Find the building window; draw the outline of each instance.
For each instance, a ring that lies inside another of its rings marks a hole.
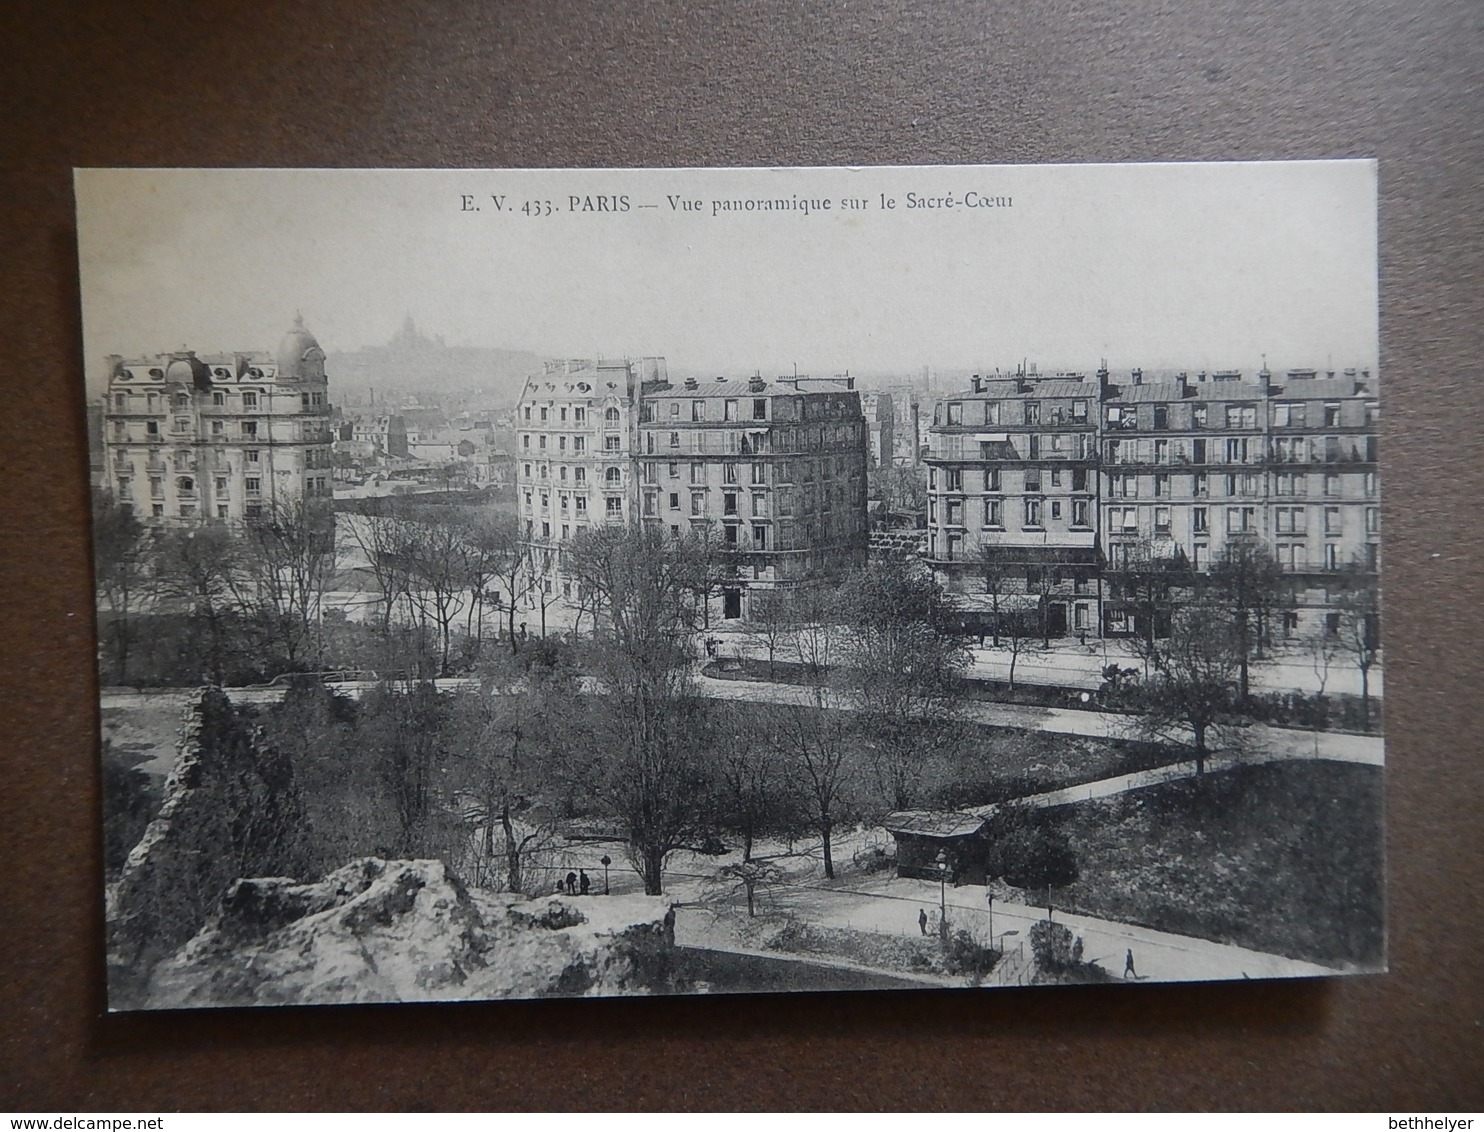
[[[956,402],[950,402],[947,406],[947,423],[949,426],[962,424],[962,412],[963,408],[962,403]]]
[[[1059,521],[1062,517],[1062,505],[1061,501],[1054,500],[1049,503],[1049,516],[1052,521]]]
[[[1340,548],[1338,543],[1332,542],[1326,542],[1324,546],[1324,570],[1334,571],[1340,569]]]
[[[586,469],[582,467],[577,467],[573,469],[573,479],[575,484],[582,485],[586,483]]]
[[[723,493],[724,514],[730,516],[735,516],[738,512],[738,493],[733,491]]]
[[[220,436],[227,431],[227,423],[224,421],[211,421],[211,436]]]
[[[705,400],[696,399],[691,401],[691,420],[695,422],[705,421]]]
[[[1024,490],[1027,492],[1041,492],[1041,470],[1037,468],[1027,468],[1024,474]]]
[[[573,419],[574,423],[580,425],[585,424],[585,407],[578,406],[573,408]]]
[[[1207,473],[1195,473],[1192,478],[1192,494],[1198,498],[1205,498],[1209,497],[1209,482]]]
[[[1027,498],[1024,502],[1024,527],[1038,528],[1042,526],[1043,501],[1038,498]]]
[[[645,492],[643,499],[643,512],[645,516],[650,517],[656,515],[657,498],[655,492]]]
[[[1225,463],[1243,463],[1247,462],[1248,447],[1246,438],[1228,438],[1225,445]]]
[[[767,481],[767,466],[763,463],[753,463],[751,473],[751,481],[753,485],[764,485]]]
[[[253,391],[244,391],[242,395],[244,410],[256,410],[258,407],[258,394]]]
[[[245,491],[249,495],[256,495],[260,493],[261,487],[261,479],[258,477],[247,477],[244,482]]]
[[[752,415],[754,420],[767,420],[767,403],[766,399],[753,399],[753,410]]]
[[[1160,473],[1153,476],[1153,494],[1157,498],[1170,496],[1170,475],[1165,473]]]
[[[1001,490],[1001,473],[999,469],[987,469],[984,474],[985,476],[985,490],[991,492],[997,492]]]
[[[549,417],[549,411],[547,407],[541,407],[539,411],[539,420],[544,423],[548,421]]]
[[[997,528],[1002,527],[1002,501],[998,499],[989,499],[984,501],[984,511],[983,526]]]
[[[961,469],[954,468],[945,470],[945,490],[952,492],[961,492],[963,489],[963,474]]]
[[[1038,425],[1041,420],[1041,407],[1039,402],[1032,401],[1024,402],[1024,423],[1027,425]]]
[[[549,539],[551,535],[551,526],[549,521],[543,521],[541,524],[541,537],[544,539]],[[542,413],[544,417],[546,411],[543,408]]]
[[[1203,506],[1192,507],[1191,513],[1192,521],[1192,532],[1202,534],[1209,532],[1209,525],[1208,508]]]
[[[1274,406],[1274,418],[1273,422],[1275,427],[1303,427],[1306,423],[1306,404],[1300,403],[1279,403]]]
[[[738,419],[738,401],[734,399],[729,399],[724,401],[724,421],[734,421]]]
[[[587,505],[588,501],[586,496],[576,496],[574,499],[574,510],[576,515],[579,519],[585,517],[587,510]]]
[[[1301,571],[1307,567],[1307,561],[1305,549],[1303,543],[1279,543],[1276,548],[1276,552],[1280,569],[1291,572]]]
[[[538,449],[543,450],[547,449],[547,442],[548,438],[546,434],[540,434],[538,438]]]
[[[531,446],[530,442],[531,438],[530,434],[522,434],[522,449],[529,450]]]
[[[1228,507],[1227,512],[1227,534],[1233,534],[1250,533],[1255,531],[1255,508],[1249,507]]]
[[[668,501],[670,510],[680,510],[680,494],[677,492],[670,492]]]
[[[1088,501],[1084,499],[1074,499],[1071,503],[1071,525],[1075,527],[1084,528],[1089,526],[1089,515],[1090,511]]]
[[[963,525],[963,505],[961,500],[954,499],[946,501],[945,510],[945,522],[949,525]]]
[[[1325,428],[1337,428],[1341,426],[1341,406],[1338,404],[1325,404],[1323,422]]]
[[[1231,429],[1256,429],[1256,406],[1251,404],[1231,404],[1226,407],[1226,428]]]
[[[617,486],[621,483],[621,470],[615,466],[609,466],[605,472],[605,485],[610,487]]]
[[[567,446],[567,438],[564,434],[558,437],[558,451],[565,451]]]
[[[1153,443],[1153,459],[1156,464],[1168,464],[1170,459],[1170,442],[1166,439],[1156,439]]]
[[[1325,507],[1324,512],[1324,525],[1325,533],[1337,535],[1342,533],[1342,522],[1341,511],[1339,507]]]
[[[621,517],[622,513],[622,501],[621,497],[613,496],[605,498],[605,513],[608,518],[614,518]]]
[[[1337,497],[1340,493],[1340,478],[1338,474],[1332,473],[1326,473],[1324,476],[1323,493],[1326,497]]]
[[[1373,535],[1379,533],[1379,509],[1375,507],[1367,507],[1365,510],[1365,530],[1368,535]]]
[[[1156,534],[1169,534],[1171,530],[1171,512],[1169,507],[1159,506],[1154,509],[1154,527]]]
[[[752,536],[754,548],[758,550],[767,550],[767,527],[762,525],[754,524],[752,528]]]

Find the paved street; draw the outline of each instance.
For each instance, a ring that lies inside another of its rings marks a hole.
[[[1084,960],[1097,963],[1117,978],[1122,976],[1127,952],[1132,949],[1137,982],[1198,981],[1326,976],[1338,972],[1317,964],[1215,942],[1082,915],[1070,915],[1057,910],[1052,916],[1084,940]],[[935,933],[941,898],[940,885],[928,881],[884,875],[854,882],[849,889],[796,882],[769,892],[768,913],[793,916],[808,924],[906,937],[920,936],[919,913],[926,912],[930,918],[929,934]],[[1046,908],[996,900],[993,910],[993,936],[1008,957],[998,977],[987,982],[1014,981],[1023,969],[1015,950],[1022,944],[1029,953],[1028,934],[1032,924],[1047,917]],[[724,950],[740,947],[726,919],[718,919],[701,907],[682,908],[677,924],[677,942]],[[965,929],[982,942],[990,940],[991,918],[983,887],[948,888],[947,911],[951,929]],[[683,899],[691,886],[671,884],[672,892]]]
[[[1305,731],[1257,725],[1242,729],[1246,756],[1254,760],[1303,759],[1312,758],[1379,765],[1384,763],[1384,746],[1381,737]],[[1132,717],[1112,713],[971,701],[964,710],[969,719],[988,725],[1112,739],[1138,738]],[[812,703],[810,689],[788,684],[719,679],[703,676],[698,679],[704,694],[717,698],[756,702],[807,705]]]

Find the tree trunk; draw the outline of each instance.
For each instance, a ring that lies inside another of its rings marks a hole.
[[[642,850],[643,878],[646,895],[657,896],[662,894],[662,870],[664,853],[647,847]]]
[[[1363,730],[1368,733],[1371,729],[1370,716],[1368,665],[1360,667],[1362,686],[1362,714]]]
[[[826,878],[833,880],[835,876],[832,854],[831,837],[831,822],[827,819],[821,822],[821,830],[823,850],[824,872]]]
[[[753,848],[753,830],[750,821],[745,826],[743,832],[743,863],[747,863],[751,861]]]
[[[1198,723],[1193,726],[1195,741],[1195,757],[1197,778],[1203,776],[1205,769],[1205,761],[1207,752],[1206,743],[1206,724]]]
[[[523,882],[520,854],[515,838],[508,802],[501,809],[501,823],[504,836],[507,861],[507,889],[512,893],[521,893]]]
[[[746,881],[745,885],[748,913],[749,917],[755,917],[755,883]]]

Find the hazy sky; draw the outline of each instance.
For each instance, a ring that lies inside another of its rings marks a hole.
[[[517,347],[548,356],[664,354],[675,366],[720,372],[834,372],[1007,367],[1026,357],[1046,368],[1153,367],[1257,369],[1264,353],[1273,367],[1373,366],[1377,361],[1376,184],[1370,161],[1243,164],[773,170],[381,171],[319,170],[84,170],[77,175],[86,364],[91,384],[100,381],[105,354],[149,355],[187,345],[202,352],[273,346],[299,310],[327,352],[386,342],[409,312],[422,330],[456,344]],[[830,199],[830,211],[713,212],[714,200]],[[598,205],[597,196],[628,198],[628,211],[570,211],[573,196]],[[908,208],[908,194],[956,199],[953,209]],[[1012,199],[1009,207],[963,208],[969,192]],[[522,214],[526,201],[550,201],[552,214]],[[701,202],[697,212],[676,210],[670,197]],[[842,209],[842,197],[867,201],[865,209]]]

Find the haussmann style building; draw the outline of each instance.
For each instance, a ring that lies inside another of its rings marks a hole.
[[[544,592],[574,601],[573,583],[562,571],[563,545],[593,524],[653,524],[678,537],[692,533],[737,556],[736,583],[723,586],[716,614],[724,619],[748,617],[751,595],[819,576],[833,576],[864,560],[867,541],[866,496],[867,426],[853,380],[798,377],[670,381],[663,357],[634,361],[554,363],[528,381],[517,410],[517,501],[532,549],[537,582]]]
[[[200,355],[187,349],[136,360],[109,355],[107,388],[104,398],[102,485],[139,518],[156,522],[232,521],[258,518],[280,500],[332,495],[332,435],[323,349],[298,318],[273,353],[245,352]]]
[[[1249,378],[1234,370],[1148,382],[1139,369],[1115,379],[1108,373],[973,377],[969,388],[938,400],[930,432],[929,561],[969,616],[985,621],[992,606],[1004,614],[1022,608],[1037,610],[1049,634],[1125,635],[1147,631],[1125,583],[1149,558],[1178,562],[1198,572],[1209,570],[1235,539],[1262,540],[1293,579],[1293,604],[1281,629],[1289,635],[1310,631],[1312,618],[1334,618],[1328,590],[1341,570],[1379,571],[1379,512],[1376,435],[1380,404],[1369,372],[1290,370],[1280,378],[1264,369]]]

